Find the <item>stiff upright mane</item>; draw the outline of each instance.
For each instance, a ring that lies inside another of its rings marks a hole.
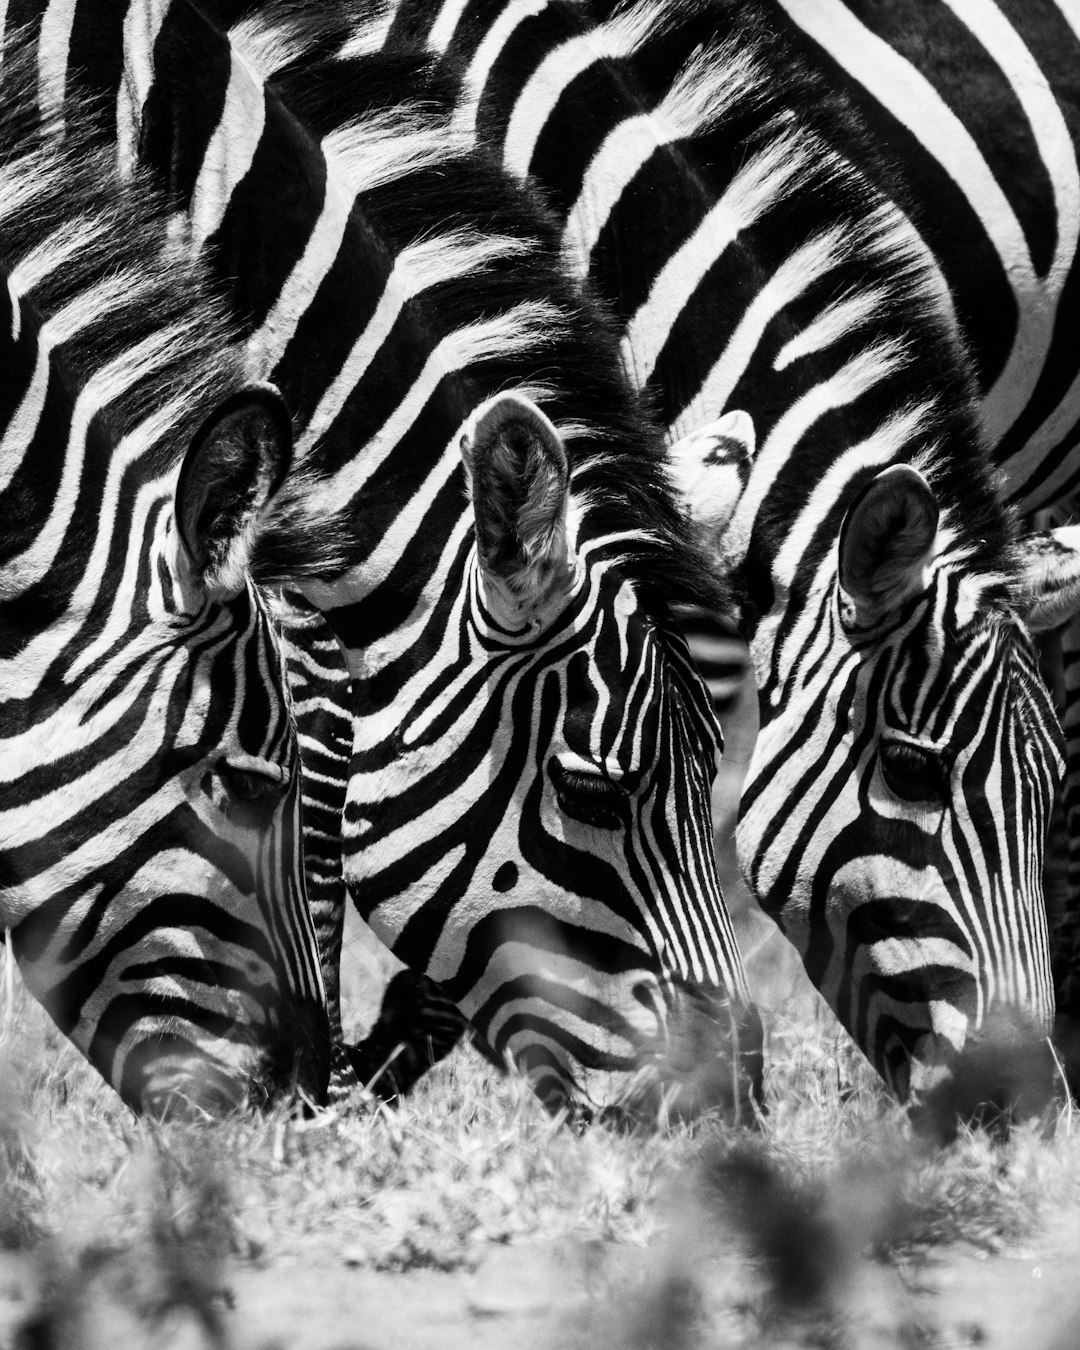
[[[270,6],[234,29],[231,38],[267,82],[268,98],[277,99],[323,149],[330,174],[354,198],[332,284],[371,288],[372,279],[349,274],[350,251],[376,260],[382,271],[380,296],[359,303],[351,341],[368,331],[379,336],[358,343],[353,385],[328,390],[317,407],[298,407],[300,472],[287,485],[257,561],[261,577],[328,575],[359,563],[410,483],[402,481],[402,454],[391,455],[395,435],[418,435],[392,404],[376,405],[400,368],[413,373],[418,404],[405,412],[431,431],[412,462],[435,460],[474,409],[498,391],[528,392],[566,438],[573,496],[582,514],[584,540],[610,540],[623,570],[646,597],[687,600],[723,609],[727,596],[679,508],[668,474],[664,441],[646,406],[623,375],[618,341],[606,313],[564,270],[558,224],[536,196],[469,144],[452,126],[457,90],[425,55],[369,52],[354,10],[349,19],[353,55],[328,59],[343,34],[289,7]],[[324,347],[336,341],[319,325],[317,296],[282,364],[318,345],[305,340],[322,331]],[[365,470],[365,456],[386,452],[386,470]],[[353,512],[362,503],[370,526],[357,532]],[[385,10],[375,7],[372,22],[385,24]],[[364,475],[362,494],[353,476],[357,466]]]
[[[64,610],[72,586],[84,575],[95,532],[84,527],[88,510],[96,523],[104,508],[137,516],[139,486],[157,481],[174,469],[207,411],[243,382],[243,363],[224,304],[212,288],[205,269],[169,244],[167,204],[141,173],[122,183],[115,169],[115,146],[96,131],[93,111],[73,98],[47,116],[38,111],[36,48],[25,30],[9,41],[0,70],[0,266],[6,282],[0,295],[9,347],[5,357],[13,390],[29,383],[14,376],[47,361],[50,390],[65,389],[73,417],[90,419],[84,463],[66,458],[67,428],[46,421],[29,441],[9,433],[0,467],[0,512],[4,520],[0,591],[6,623],[25,632],[39,630]],[[124,440],[142,429],[140,455],[122,454]]]
[[[992,587],[1012,570],[1017,521],[1002,499],[992,458],[981,441],[972,370],[944,279],[906,214],[911,200],[902,174],[873,143],[849,102],[810,65],[792,42],[777,35],[767,9],[755,0],[720,6],[705,0],[588,0],[565,6],[584,20],[629,30],[634,59],[627,97],[678,122],[680,110],[696,124],[671,145],[672,154],[685,156],[687,182],[699,178],[709,191],[730,191],[746,210],[741,237],[769,284],[792,293],[785,307],[791,333],[765,331],[758,340],[774,371],[789,380],[784,409],[845,360],[864,364],[867,379],[881,379],[878,422],[857,412],[858,394],[850,395],[857,439],[870,434],[924,471],[942,502],[957,555]],[[799,453],[797,474],[777,478],[769,505],[783,521],[804,509],[809,483],[828,471],[836,452],[826,419],[815,451]],[[741,401],[759,418],[750,382]]]
[[[837,397],[769,488],[768,512],[780,535],[805,506],[810,487],[828,473],[838,447],[874,436],[874,459],[916,460],[939,494],[966,565],[993,581],[1013,571],[1014,519],[1001,500],[991,459],[980,442],[974,382],[946,284],[905,214],[912,202],[901,175],[868,135],[851,103],[816,71],[759,0],[552,0],[535,14],[514,11],[515,23],[492,23],[497,6],[426,6],[400,0],[387,42],[435,49],[465,81],[458,120],[480,139],[499,146],[506,162],[544,185],[580,269],[588,266],[600,292],[617,298],[626,329],[623,347],[664,423],[686,430],[731,405],[752,411],[761,449],[775,422],[849,360],[855,379],[871,390],[847,427],[841,425],[861,394]],[[768,475],[759,473],[727,544],[729,553],[745,552],[751,529],[760,529],[754,496]],[[649,202],[663,203],[662,228],[650,230]],[[647,355],[637,362],[639,337]]]

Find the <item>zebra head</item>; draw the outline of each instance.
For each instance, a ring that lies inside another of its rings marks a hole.
[[[199,270],[166,246],[166,219],[145,183],[118,184],[109,151],[96,148],[73,113],[63,135],[36,124],[33,61],[8,50],[0,83],[0,262],[5,280],[0,323],[5,418],[0,441],[0,917],[28,986],[62,1029],[131,1106],[161,1112],[182,1103],[219,1110],[295,1080],[319,1094],[327,1072],[325,1007],[300,865],[295,737],[274,632],[246,572],[246,554],[290,458],[289,422],[275,393],[243,387],[242,363]]]
[[[874,476],[847,509],[836,546],[824,553],[791,629],[778,644],[737,832],[740,861],[752,890],[799,950],[809,975],[898,1098],[925,1105],[947,1083],[960,1055],[1004,1009],[1035,1047],[1033,1072],[1048,1095],[1052,1064],[1045,1040],[1053,1008],[1041,880],[1044,840],[1062,761],[1056,722],[1022,618],[1031,593],[1018,568],[993,574],[973,567],[968,551],[951,529],[926,478],[910,465],[893,465]]]
[[[457,1002],[498,1058],[516,1061],[545,1102],[581,1113],[678,1114],[718,1104],[738,1106],[759,1075],[760,1029],[749,1005],[742,965],[719,889],[711,829],[710,788],[720,741],[708,697],[665,602],[623,569],[626,538],[586,536],[562,435],[535,404],[518,394],[490,398],[469,420],[459,438],[472,504],[472,524],[454,558],[461,582],[447,587],[447,600],[407,624],[400,638],[353,652],[354,748],[345,818],[345,876],[364,917],[402,960],[434,977]],[[409,671],[399,688],[389,680],[394,669]],[[347,611],[330,611],[331,623],[347,622]]]
[[[1,703],[7,774],[2,805],[2,916],[26,983],[60,1027],[130,1105],[158,1113],[184,1103],[225,1110],[296,1082],[318,1094],[325,1083],[326,1026],[317,961],[304,892],[298,823],[298,761],[277,643],[260,596],[238,567],[245,532],[280,467],[279,413],[263,391],[233,396],[203,425],[184,462],[173,511],[165,494],[152,501],[130,540],[118,541],[128,565],[94,576],[92,560],[82,560],[83,576],[65,611],[63,624],[28,632],[18,619],[18,597],[0,613],[9,667],[19,672]]]

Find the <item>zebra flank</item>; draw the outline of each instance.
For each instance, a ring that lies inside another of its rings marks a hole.
[[[725,590],[674,496],[661,437],[622,373],[619,349],[600,309],[565,272],[555,224],[538,202],[453,129],[453,91],[426,55],[384,55],[363,39],[337,60],[343,30],[329,8],[265,7],[236,24],[223,7],[130,5],[122,24],[124,77],[86,41],[96,6],[86,0],[63,42],[42,55],[41,68],[104,94],[102,119],[126,164],[136,151],[183,214],[177,229],[223,283],[247,336],[249,373],[276,383],[296,416],[296,460],[253,543],[251,567],[264,586],[288,586],[323,616],[348,655],[351,763],[343,826],[344,877],[363,916],[409,965],[439,980],[501,1059],[515,1059],[547,1102],[587,1114],[612,1109],[651,1116],[740,1102],[760,1072],[760,1033],[716,875],[708,804],[719,735],[705,688],[690,662],[671,606],[724,607]],[[731,1053],[745,1057],[747,1081],[732,1073]]]
[[[829,69],[813,63],[792,21],[840,32],[841,5],[568,2],[497,0],[424,6],[400,0],[386,42],[429,49],[461,80],[457,125],[542,191],[563,225],[563,255],[609,300],[620,330],[624,364],[678,440],[732,407],[750,411],[757,437],[748,478],[717,548],[732,565],[759,689],[761,726],[743,797],[737,849],[750,888],[798,947],[810,976],[899,1097],[927,1101],[999,1004],[1036,1043],[1047,1029],[1053,1007],[1041,875],[1045,833],[1060,766],[1059,733],[1023,621],[1047,581],[1033,570],[985,447],[984,371],[975,371],[961,337],[956,305],[931,247],[908,218],[911,191]],[[1046,1089],[1053,1066],[1040,1050]]]
[[[38,110],[38,50],[25,34],[7,35],[0,77],[0,266],[4,275],[0,448],[0,914],[27,985],[64,1032],[131,1106],[160,1113],[192,1107],[220,1111],[298,1083],[316,1097],[324,1091],[328,1064],[327,1025],[318,958],[304,891],[298,826],[296,747],[282,665],[263,603],[246,574],[246,550],[291,454],[290,428],[275,390],[248,387],[242,353],[204,271],[171,247],[165,206],[142,175],[123,185],[115,173],[114,147],[91,130],[91,113],[61,91],[42,117]]]

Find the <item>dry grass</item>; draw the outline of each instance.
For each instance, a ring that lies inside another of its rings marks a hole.
[[[894,1308],[880,1345],[943,1345],[904,1313],[904,1275],[951,1243],[988,1253],[1014,1248],[1080,1199],[1080,1149],[1067,1116],[1051,1139],[1021,1129],[1005,1145],[968,1131],[946,1150],[919,1146],[864,1064],[769,941],[757,961],[772,977],[759,985],[770,1027],[767,1114],[756,1131],[707,1123],[651,1137],[619,1135],[597,1128],[577,1135],[553,1122],[516,1080],[499,1077],[467,1047],[455,1052],[399,1109],[375,1108],[360,1098],[306,1120],[278,1111],[217,1124],[156,1126],[133,1120],[13,981],[0,983],[0,1249],[35,1253],[37,1292],[19,1314],[23,1346],[227,1345],[225,1268],[298,1264],[315,1270],[346,1265],[378,1270],[467,1270],[496,1245],[550,1239],[582,1251],[639,1250],[643,1263],[630,1284],[605,1275],[558,1345],[692,1347],[727,1343],[754,1347],[864,1344],[853,1331],[868,1300]],[[0,1350],[13,1342],[0,1317]]]

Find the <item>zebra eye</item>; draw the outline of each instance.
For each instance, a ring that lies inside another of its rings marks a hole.
[[[246,807],[262,807],[272,810],[285,794],[288,788],[288,780],[248,768],[242,768],[223,761],[218,766],[218,773],[231,801]]]
[[[946,777],[944,766],[939,756],[926,748],[907,743],[887,742],[881,746],[880,755],[882,775],[889,790],[900,800],[914,804],[940,804],[944,798]]]
[[[553,758],[549,766],[549,772],[555,789],[557,802],[562,812],[578,822],[598,828],[616,830],[625,824],[628,812],[628,795],[623,787],[600,773],[568,768]]]

